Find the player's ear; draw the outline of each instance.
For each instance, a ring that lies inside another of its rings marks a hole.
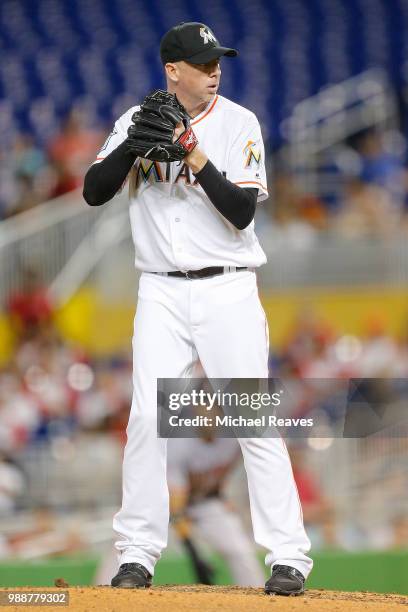
[[[177,64],[178,63],[167,62],[164,66],[166,76],[171,82],[176,83],[178,82],[179,78],[179,68]]]

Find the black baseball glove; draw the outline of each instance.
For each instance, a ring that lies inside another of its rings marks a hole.
[[[162,90],[157,90],[146,96],[139,110],[132,115],[132,124],[128,129],[127,148],[137,156],[155,161],[166,162],[180,161],[196,146],[197,140],[190,124],[190,117],[175,95]],[[184,126],[184,132],[175,140],[175,129],[181,122]]]

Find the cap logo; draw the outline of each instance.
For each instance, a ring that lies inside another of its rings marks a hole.
[[[214,43],[215,45],[217,42],[217,41],[213,34],[207,29],[205,27],[201,27],[200,30],[200,35],[204,40],[204,44],[206,44],[210,41]]]

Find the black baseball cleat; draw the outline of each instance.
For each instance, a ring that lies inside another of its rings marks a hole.
[[[120,566],[118,574],[111,579],[111,587],[128,588],[147,588],[151,586],[152,582],[152,576],[144,566],[138,563],[125,563]]]
[[[282,565],[275,565],[272,569],[272,575],[266,583],[265,586],[265,593],[270,594],[275,594],[288,596],[304,594],[304,588],[305,578],[298,570],[290,566]]]

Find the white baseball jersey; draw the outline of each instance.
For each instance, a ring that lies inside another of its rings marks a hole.
[[[135,266],[143,271],[154,272],[194,270],[212,266],[242,266],[257,267],[266,262],[266,257],[255,234],[253,221],[245,230],[238,230],[219,213],[196,180],[190,168],[183,162],[164,163],[138,158],[129,175],[130,218],[135,249]],[[260,127],[256,117],[252,112],[217,94],[202,112],[191,121],[201,149],[216,167],[230,181],[242,187],[258,188],[258,202],[268,198],[264,160],[264,147]],[[131,108],[116,121],[114,128],[97,156],[96,162],[101,161],[127,138],[127,132],[133,113],[140,108],[136,106]]]
[[[212,441],[208,442],[200,438],[173,438],[168,440],[168,455],[167,480],[170,488],[182,488],[186,487],[190,489],[190,502],[203,498],[209,493],[222,485],[224,478],[232,469],[241,455],[239,444],[236,438],[217,438]]]

